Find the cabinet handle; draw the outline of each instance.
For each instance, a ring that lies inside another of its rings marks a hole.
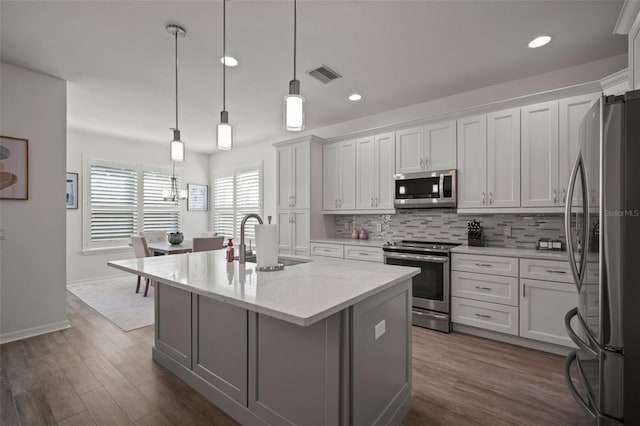
[[[428,168],[428,163],[429,159],[427,158],[426,157],[424,161],[425,167],[425,169]]]
[[[295,195],[293,195],[291,196],[292,200],[292,206],[293,208],[296,204],[296,199]]]
[[[374,207],[377,207],[379,202],[378,201],[378,197],[374,197]]]
[[[491,318],[491,316],[489,315],[482,314],[476,313],[474,314],[478,317],[485,318]]]
[[[554,204],[557,203],[557,189],[554,189],[553,192],[553,200]]]
[[[546,272],[550,273],[561,274],[566,274],[566,271],[554,270],[548,270],[547,268]]]
[[[371,197],[371,202],[370,206],[373,207],[374,205],[374,199],[375,198]]]
[[[485,203],[485,192],[482,192],[482,205],[486,204]]]
[[[420,159],[420,168],[422,169],[426,168],[424,166],[424,160],[422,159]]]
[[[492,265],[491,264],[479,263],[475,263],[476,266],[483,267],[492,267]]]
[[[363,256],[369,256],[369,253],[363,252],[358,253]]]
[[[526,297],[526,284],[523,283],[523,298]]]
[[[475,286],[476,289],[491,291],[492,291],[492,288],[480,286]]]
[[[292,221],[291,223],[295,223],[295,215],[292,211],[291,215]]]
[[[334,207],[337,208],[338,207],[338,203],[337,198],[334,202]]]
[[[566,188],[563,188],[563,195],[562,200],[563,204],[566,203]]]
[[[488,196],[489,201],[489,205],[493,204],[492,203],[492,192],[489,192],[489,198]]]

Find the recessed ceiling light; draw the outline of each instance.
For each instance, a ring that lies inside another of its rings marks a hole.
[[[357,93],[353,93],[347,98],[351,101],[359,101],[362,97],[361,95]]]
[[[220,57],[220,62],[230,67],[234,67],[238,65],[238,60],[235,58],[231,56],[226,56],[221,58]]]
[[[544,36],[539,36],[530,41],[528,45],[529,48],[536,48],[541,47],[547,44],[551,41],[551,37],[550,36],[546,36],[542,35]]]

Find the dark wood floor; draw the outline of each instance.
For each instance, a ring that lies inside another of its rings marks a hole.
[[[166,370],[152,361],[153,329],[149,327],[125,333],[68,291],[67,301],[70,329],[0,346],[0,425],[25,425],[229,425],[237,423]],[[413,409],[404,421],[406,425],[575,425],[575,405],[564,384],[561,357],[455,333],[448,335],[420,328],[413,328]]]

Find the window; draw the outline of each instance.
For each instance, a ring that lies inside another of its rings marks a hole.
[[[213,227],[214,231],[226,237],[240,237],[240,224],[243,217],[250,213],[262,214],[262,168],[261,164],[252,168],[236,169],[223,174],[213,179]],[[245,229],[245,239],[255,239],[254,222]]]
[[[90,249],[123,247],[128,245],[130,236],[144,230],[159,230],[174,231],[180,228],[180,201],[165,201],[162,197],[162,191],[171,187],[171,173],[140,165],[117,163],[91,159],[87,161],[88,177],[87,188],[86,229],[84,233],[84,249]]]

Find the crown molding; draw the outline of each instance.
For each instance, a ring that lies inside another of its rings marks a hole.
[[[603,90],[605,90],[609,88],[623,83],[628,82],[628,77],[629,75],[628,68],[619,71],[613,74],[603,78],[600,80]]]
[[[630,31],[637,17],[640,12],[640,0],[625,0],[619,15],[613,32],[614,34],[627,35]]]

